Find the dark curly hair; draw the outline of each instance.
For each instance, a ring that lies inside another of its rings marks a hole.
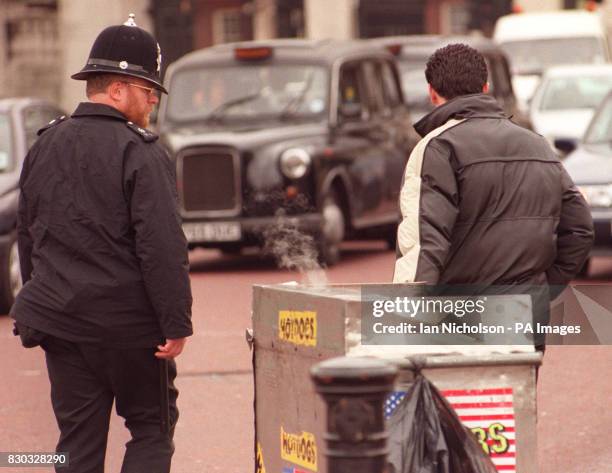
[[[481,93],[488,78],[487,66],[483,55],[473,48],[465,44],[456,43],[437,49],[428,59],[425,72],[426,80],[437,93],[447,100],[463,95]]]

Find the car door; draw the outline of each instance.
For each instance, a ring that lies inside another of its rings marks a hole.
[[[491,92],[500,104],[506,114],[511,117],[514,122],[526,128],[531,129],[531,125],[527,116],[518,109],[516,98],[513,91],[509,65],[504,55],[500,53],[495,53],[486,55],[489,71]]]
[[[379,148],[384,150],[385,168],[384,191],[384,200],[380,216],[381,220],[396,222],[399,213],[398,204],[404,170],[410,153],[420,138],[412,125],[409,112],[403,101],[399,77],[395,67],[391,60],[383,58],[371,62],[372,68],[366,67],[366,73],[371,83],[371,89],[375,91],[373,96],[376,100],[373,114],[376,132],[372,138],[377,140]]]
[[[28,150],[34,142],[37,137],[36,132],[45,125],[52,119],[58,116],[58,109],[41,102],[33,104],[29,103],[23,106],[19,103],[14,107],[11,113],[12,131],[13,143],[11,148],[10,167],[3,171],[0,191],[5,195],[5,204],[13,210],[5,212],[12,219],[16,218],[16,214],[18,195],[18,182],[21,171],[22,164]],[[11,199],[7,197],[10,193]]]
[[[338,87],[338,122],[335,135],[334,151],[336,157],[335,162],[345,166],[350,188],[348,197],[352,223],[355,228],[369,226],[377,214],[384,201],[385,160],[383,151],[380,147],[380,140],[375,137],[377,131],[373,123],[373,102],[364,69],[365,59],[353,60],[340,65]]]

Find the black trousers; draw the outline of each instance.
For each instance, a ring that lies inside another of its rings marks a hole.
[[[127,443],[121,473],[169,473],[174,448],[172,437],[178,415],[176,400],[178,393],[173,382],[176,376],[176,366],[173,360],[169,362],[168,374],[169,382],[170,426],[169,433],[162,433],[160,426],[160,385],[159,360],[154,357],[155,348],[119,349],[73,343],[49,336],[41,343],[46,355],[46,360],[51,387],[51,400],[60,431],[56,452],[69,452],[69,466],[56,469],[57,473],[103,473],[110,417],[113,401],[115,401],[117,414],[123,417],[133,439]]]

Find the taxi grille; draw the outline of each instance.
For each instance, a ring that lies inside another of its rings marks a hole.
[[[178,158],[178,165],[179,192],[181,199],[182,208],[184,216],[228,216],[237,215],[240,211],[241,206],[240,189],[240,166],[238,153],[231,149],[220,148],[191,150],[181,153]]]

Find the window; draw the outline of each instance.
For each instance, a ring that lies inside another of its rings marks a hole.
[[[229,42],[235,42],[243,40],[242,29],[242,13],[240,9],[221,9],[215,11],[213,15],[213,40],[215,44]]]
[[[387,106],[393,109],[402,104],[402,101],[398,82],[392,66],[389,62],[385,61],[380,64],[380,71],[382,78],[383,89],[385,98],[385,102]]]
[[[292,118],[303,119],[320,119],[326,110],[328,98],[329,77],[326,69],[318,65],[302,64],[255,64],[192,68],[179,71],[172,78],[167,105],[167,120],[177,122],[195,121],[210,118],[213,113],[219,119],[260,121],[264,119]]]
[[[491,93],[498,98],[505,98],[511,95],[512,93],[511,85],[509,77],[509,67],[505,59],[501,56],[491,58],[493,59],[489,61],[490,73],[490,84],[492,87]]]
[[[513,74],[523,75],[540,73],[546,68],[554,65],[574,63],[578,64],[597,63],[605,63],[605,50],[603,44],[598,37],[570,38],[559,38],[523,41],[511,41],[501,44],[502,48],[511,59]]]
[[[389,107],[386,106],[381,73],[380,68],[380,64],[372,60],[364,63],[364,72],[367,79],[368,86],[367,90],[372,111],[379,114],[386,115],[390,113]]]
[[[363,79],[360,70],[360,63],[352,63],[342,67],[340,74],[339,89],[339,116],[342,121],[356,121],[365,119],[369,116],[367,105],[363,103],[363,93],[364,88]]]
[[[368,81],[368,88],[372,110],[378,112],[384,116],[388,116],[392,114],[394,108],[401,104],[401,97],[398,89],[398,85],[391,64],[384,60],[376,61],[372,60],[364,63],[364,71]]]
[[[612,88],[612,76],[606,75],[588,75],[584,74],[579,76],[558,77],[551,79],[543,85],[543,91],[542,98],[539,105],[539,110],[593,109],[596,108],[606,96]]]
[[[33,145],[37,138],[37,132],[51,121],[62,114],[59,110],[46,107],[30,107],[25,110],[23,116],[26,139],[26,145],[28,150]]]
[[[447,2],[442,4],[441,11],[441,33],[449,35],[456,34],[464,34],[468,32],[469,28],[470,16],[469,7],[466,2],[453,2],[451,3]]]
[[[13,142],[11,125],[9,116],[5,114],[0,114],[0,173],[4,172],[10,168],[12,164],[12,140]]]
[[[408,106],[416,108],[429,107],[429,103],[428,84],[425,76],[425,72],[427,57],[418,58],[414,57],[407,60],[403,60],[399,63],[402,87],[404,92],[404,97]]]
[[[612,98],[610,95],[602,105],[593,119],[586,133],[584,142],[588,144],[597,143],[612,143]]]

